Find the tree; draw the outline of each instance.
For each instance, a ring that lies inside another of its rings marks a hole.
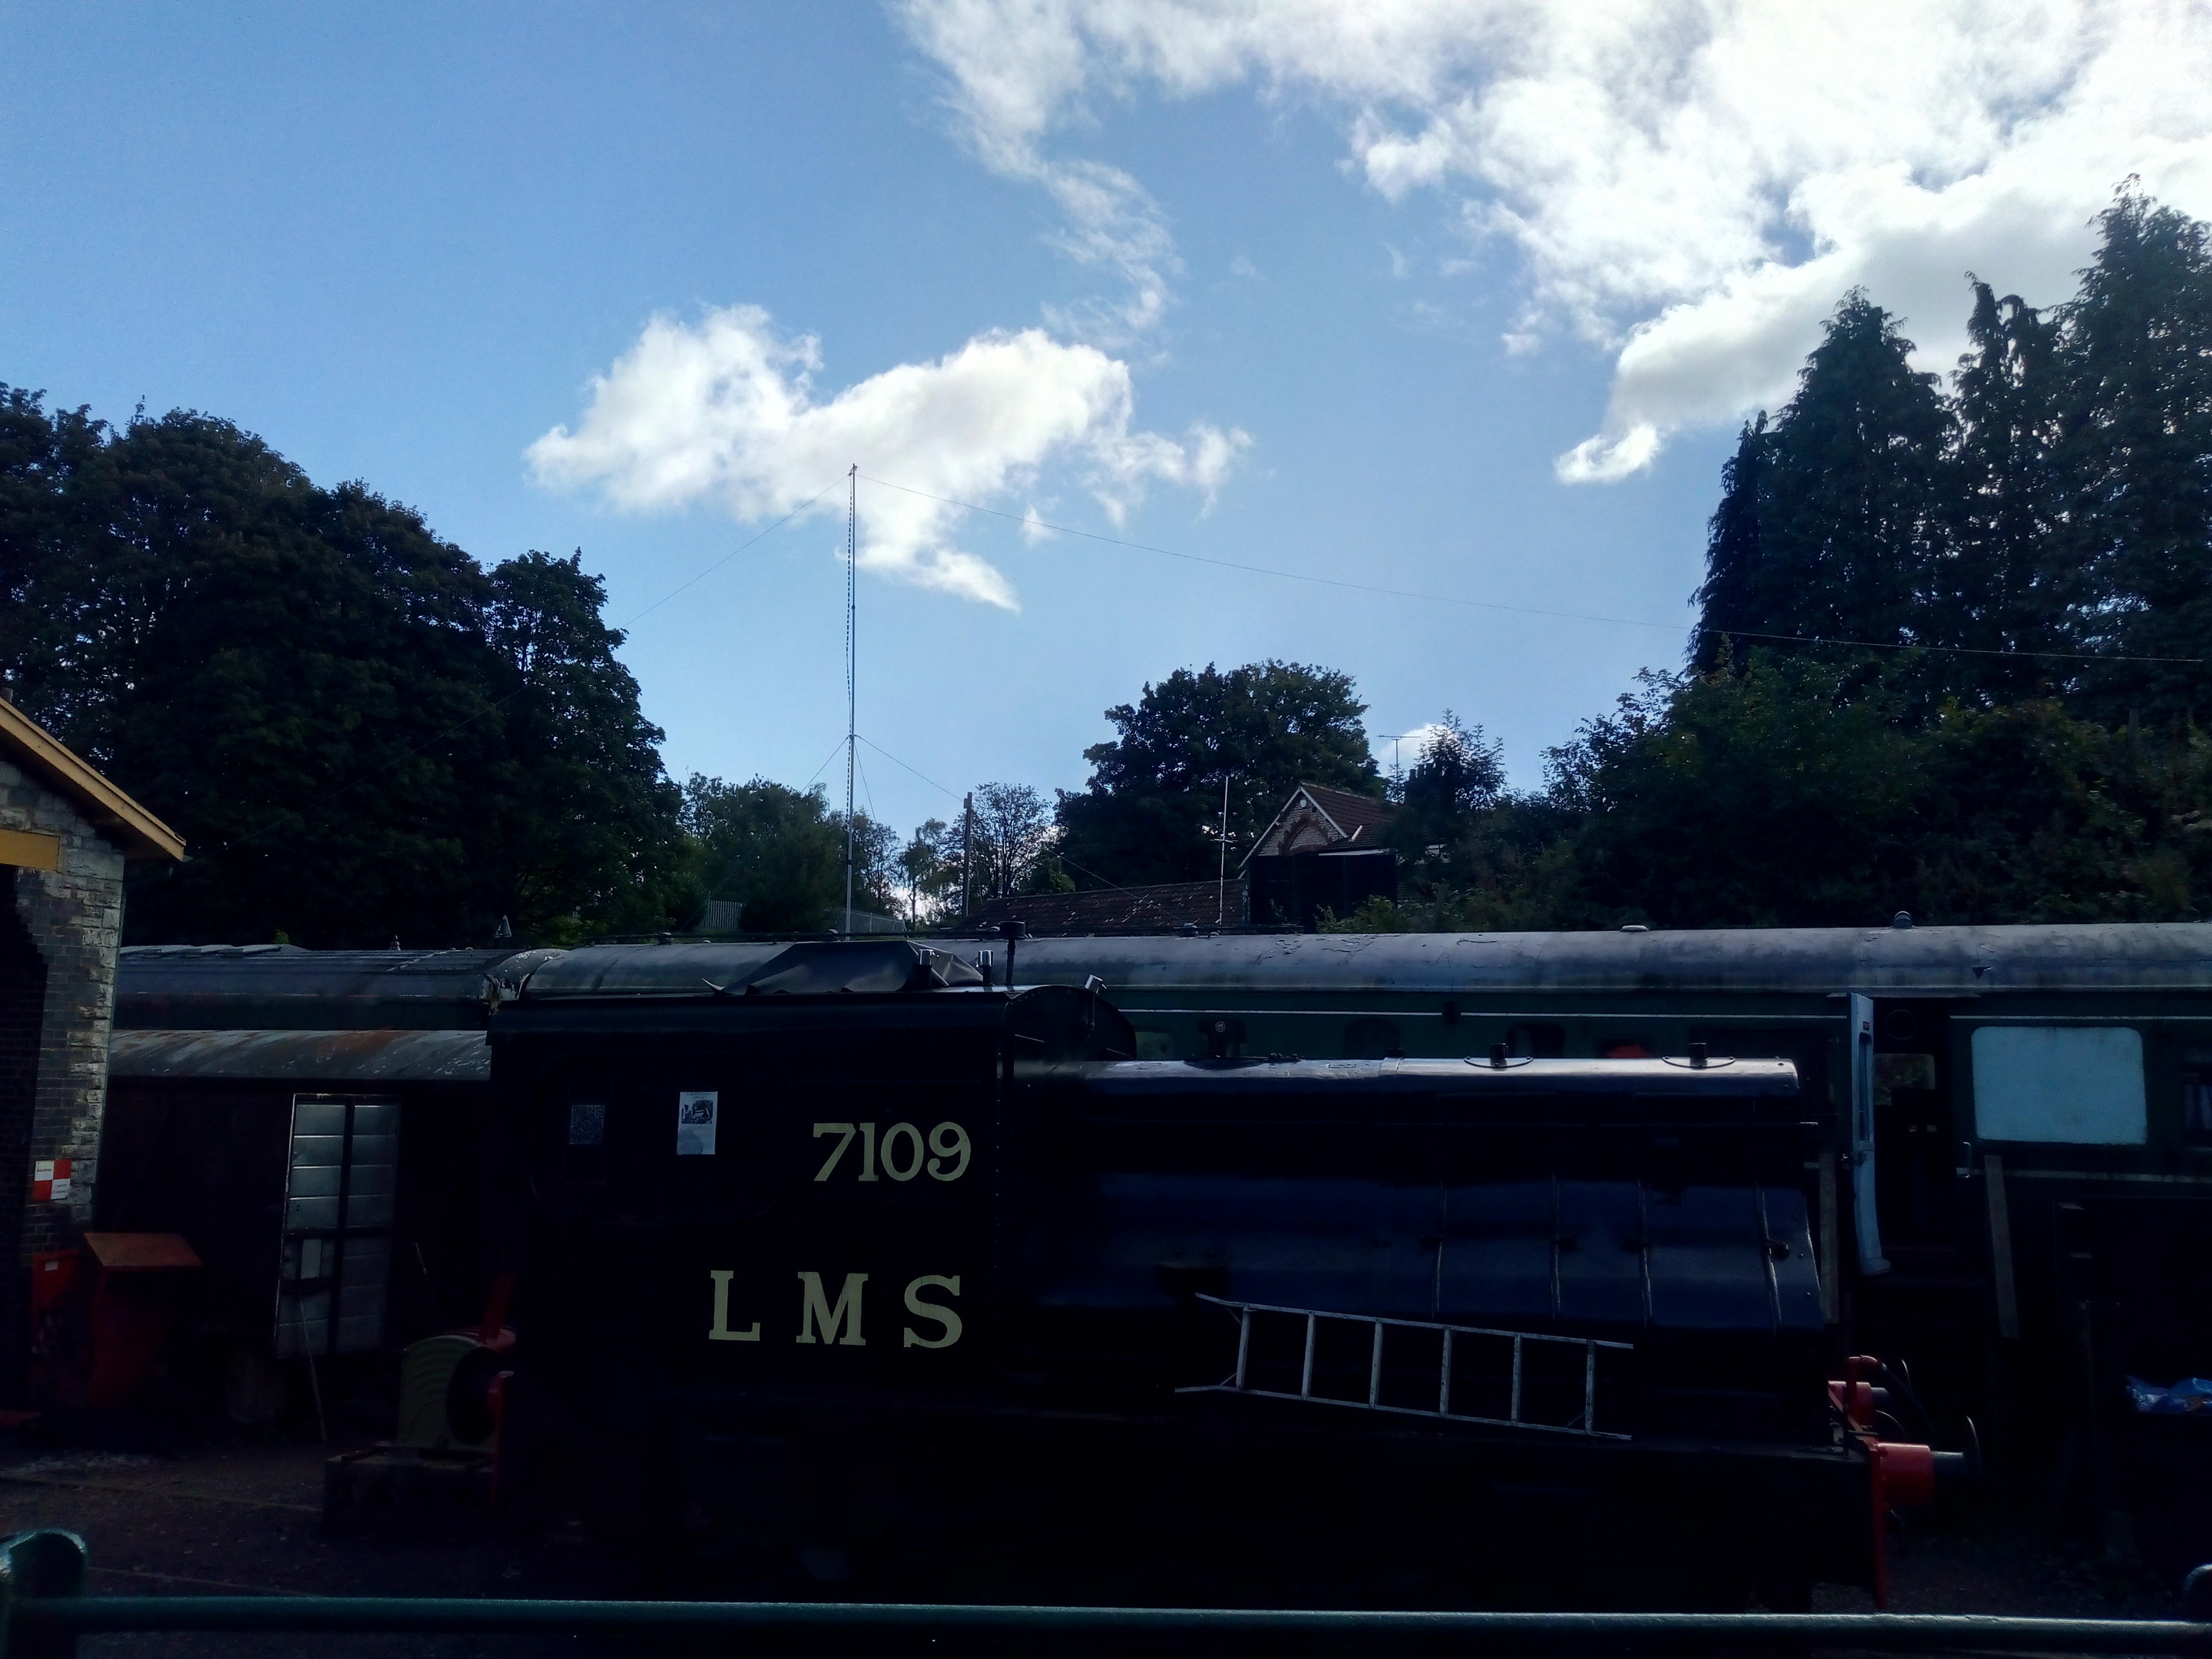
[[[949,908],[957,908],[961,879],[960,830],[933,817],[917,828],[897,857],[897,866],[905,893],[904,913],[910,927],[927,926],[942,920]]]
[[[1842,926],[1877,924],[1901,908],[1925,923],[1983,923],[2105,919],[2190,921],[2212,912],[2212,850],[2195,828],[2212,808],[2212,745],[2191,730],[2157,738],[2106,728],[2045,698],[1986,709],[1954,704],[1921,721],[1903,717],[1913,693],[1911,664],[1869,678],[1863,670],[1759,654],[1710,674],[1656,678],[1553,756],[1555,798],[1577,815],[1568,844],[1571,874],[1553,897],[1554,925]]]
[[[481,623],[489,584],[469,556],[431,534],[417,515],[353,485],[325,493],[259,441],[211,417],[182,412],[132,424],[77,471],[67,503],[80,558],[49,592],[66,636],[42,715],[186,838],[189,861],[132,889],[125,926],[131,939],[290,937],[307,944],[380,944],[395,936],[441,942],[490,937],[500,913],[478,866],[483,784],[502,756],[492,662]]]
[[[1506,793],[1502,744],[1486,738],[1481,726],[1467,727],[1449,709],[1425,740],[1418,759],[1397,787],[1401,808],[1391,826],[1393,842],[1414,854],[1429,846],[1457,841],[1474,817],[1497,805]]]
[[[1120,737],[1084,751],[1093,770],[1085,791],[1059,795],[1060,855],[1079,882],[1126,884],[1210,878],[1217,869],[1217,844],[1209,833],[1218,821],[1224,778],[1229,784],[1231,847],[1245,849],[1301,781],[1379,795],[1382,787],[1360,718],[1365,712],[1348,674],[1273,659],[1229,670],[1176,671],[1157,685],[1146,684],[1139,702],[1104,711]]]
[[[1893,316],[1856,289],[1845,296],[1801,374],[1796,392],[1770,430],[1747,427],[1726,474],[1727,493],[1711,525],[1698,660],[1709,665],[1719,638],[1734,632],[1891,644],[1923,640],[1942,543],[1948,418],[1934,377],[1910,368],[1911,343],[1899,334]]]
[[[987,782],[975,789],[974,882],[976,898],[1006,896],[1024,890],[1024,884],[1054,836],[1054,822],[1039,793],[1030,786]]]
[[[878,915],[896,916],[900,908],[896,879],[898,839],[891,827],[863,812],[854,812],[850,845],[853,874],[849,895],[852,908]],[[832,812],[830,822],[840,846],[840,888],[825,921],[830,930],[842,930],[846,891],[843,882],[843,859],[846,848],[846,817],[842,812]]]
[[[2064,658],[2027,655],[2075,649],[2067,623],[2070,581],[2052,546],[2061,513],[2051,460],[2058,405],[2057,329],[2015,295],[1997,299],[1990,285],[1970,277],[1974,301],[1968,328],[1972,344],[1954,376],[1952,481],[1954,491],[1948,560],[1934,598],[1941,640],[1967,651],[1950,665],[1949,684],[1977,701],[2002,702],[2035,695],[2066,676]]]
[[[845,895],[846,836],[843,814],[831,811],[822,786],[801,791],[760,777],[736,786],[695,772],[684,787],[682,825],[694,842],[696,879],[704,896],[744,902],[743,924],[748,933],[816,933],[841,926]],[[887,826],[856,814],[854,907],[886,915],[900,908],[891,874],[896,836]]]
[[[1400,856],[1399,899],[1370,901],[1356,916],[1332,924],[1342,930],[1448,931],[1534,928],[1559,925],[1557,901],[1570,869],[1564,838],[1576,820],[1544,794],[1517,795],[1507,787],[1501,744],[1487,738],[1480,726],[1468,728],[1449,710],[1424,742],[1418,760],[1392,787],[1401,808],[1381,833]]]
[[[2100,217],[2100,245],[2075,299],[2063,307],[2063,405],[2055,460],[2065,495],[2062,556],[2085,578],[2075,604],[2082,650],[2143,657],[2212,659],[2212,235],[2205,226],[2127,187]],[[2081,676],[2083,706],[2106,720],[2212,716],[2212,692],[2202,662],[2086,664]]]
[[[1048,850],[1041,854],[1032,863],[1018,890],[1024,894],[1047,894],[1068,893],[1079,890],[1076,883],[1058,855]]]
[[[1702,606],[1701,623],[1692,647],[1692,662],[1701,670],[1711,670],[1729,650],[1730,636],[1741,632],[1767,632],[1771,606],[1761,524],[1773,509],[1765,498],[1770,451],[1774,442],[1763,410],[1741,429],[1736,453],[1723,465],[1722,500],[1708,524],[1707,576],[1692,600]]]
[[[1904,694],[1885,678],[1869,684],[1853,667],[1754,653],[1741,666],[1727,661],[1709,674],[1647,675],[1638,693],[1620,698],[1613,713],[1583,722],[1575,739],[1548,755],[1551,799],[1575,823],[1571,835],[1572,893],[1560,896],[1559,909],[1589,925],[1636,923],[1668,927],[1850,925],[1877,920],[1911,902],[1895,853],[1917,802],[1916,753],[1910,741]]]
[[[699,898],[678,878],[680,791],[665,776],[657,747],[665,733],[643,718],[637,682],[614,655],[624,635],[602,623],[605,583],[581,570],[581,550],[564,561],[535,550],[493,569],[488,629],[504,685],[498,703],[504,750],[490,801],[491,862],[505,888],[505,914],[532,936],[551,937],[562,918],[580,911],[622,931],[658,930],[689,921]]]
[[[73,547],[64,505],[77,472],[100,452],[107,430],[84,409],[46,412],[42,395],[0,385],[0,691],[26,708],[49,708],[58,703],[62,688],[58,668],[67,647],[68,617],[51,601],[68,574]]]
[[[683,899],[661,891],[676,860],[673,793],[661,778],[651,728],[599,615],[604,592],[579,563],[531,556],[490,576],[414,513],[356,483],[325,490],[259,440],[224,421],[185,410],[114,430],[78,411],[48,416],[35,395],[0,389],[0,661],[12,696],[185,836],[189,861],[134,880],[125,923],[132,941],[291,939],[323,945],[489,939],[501,919],[567,938],[601,927],[662,925]]]

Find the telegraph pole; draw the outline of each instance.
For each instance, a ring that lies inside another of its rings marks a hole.
[[[848,471],[848,563],[846,627],[848,713],[846,825],[844,933],[848,938],[853,933],[853,898],[855,854],[854,795],[856,765],[856,651],[857,463]]]
[[[969,791],[964,798],[961,864],[962,896],[960,914],[963,920],[969,915],[971,886],[970,878],[971,860],[970,855],[974,823],[973,792]]]
[[[1219,839],[1219,865],[1218,880],[1218,898],[1217,927],[1225,923],[1225,867],[1228,837],[1227,820],[1228,815],[1230,775],[1224,772],[1223,779],[1223,792]]]

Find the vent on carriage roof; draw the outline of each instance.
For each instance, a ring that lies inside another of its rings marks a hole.
[[[803,943],[792,945],[764,964],[742,984],[746,995],[890,994],[982,983],[980,974],[947,953],[899,942]]]

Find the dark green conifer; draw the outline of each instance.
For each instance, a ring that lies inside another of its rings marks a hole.
[[[1974,301],[1968,325],[1971,346],[1954,377],[1953,502],[1948,546],[1940,554],[1935,605],[1941,642],[1982,653],[2068,652],[2075,648],[2066,615],[2075,584],[2054,550],[2061,513],[2052,465],[2058,398],[2057,328],[2015,295],[1997,298],[1990,284],[1970,277]],[[2074,665],[2061,657],[1974,655],[1948,664],[1948,683],[1974,702],[2001,703],[2061,688]]]
[[[2063,309],[2063,404],[2056,458],[2065,514],[2057,552],[2078,578],[2073,612],[2083,650],[2148,657],[2212,659],[2212,246],[2206,225],[2156,204],[2129,186],[2099,218],[2102,240],[2076,298]],[[2079,706],[2106,720],[2212,718],[2212,673],[2201,663],[2082,665]]]
[[[1726,477],[1727,491],[1711,526],[1698,653],[1710,655],[1729,631],[1893,645],[1925,639],[1942,534],[1948,416],[1934,377],[1910,367],[1911,343],[1899,333],[1894,318],[1856,289],[1845,297],[1799,378],[1797,392],[1769,430],[1747,427]]]

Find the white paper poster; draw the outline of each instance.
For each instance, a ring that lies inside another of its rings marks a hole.
[[[676,1151],[678,1156],[714,1155],[716,1148],[716,1127],[718,1114],[718,1093],[714,1091],[683,1091],[678,1097]]]

